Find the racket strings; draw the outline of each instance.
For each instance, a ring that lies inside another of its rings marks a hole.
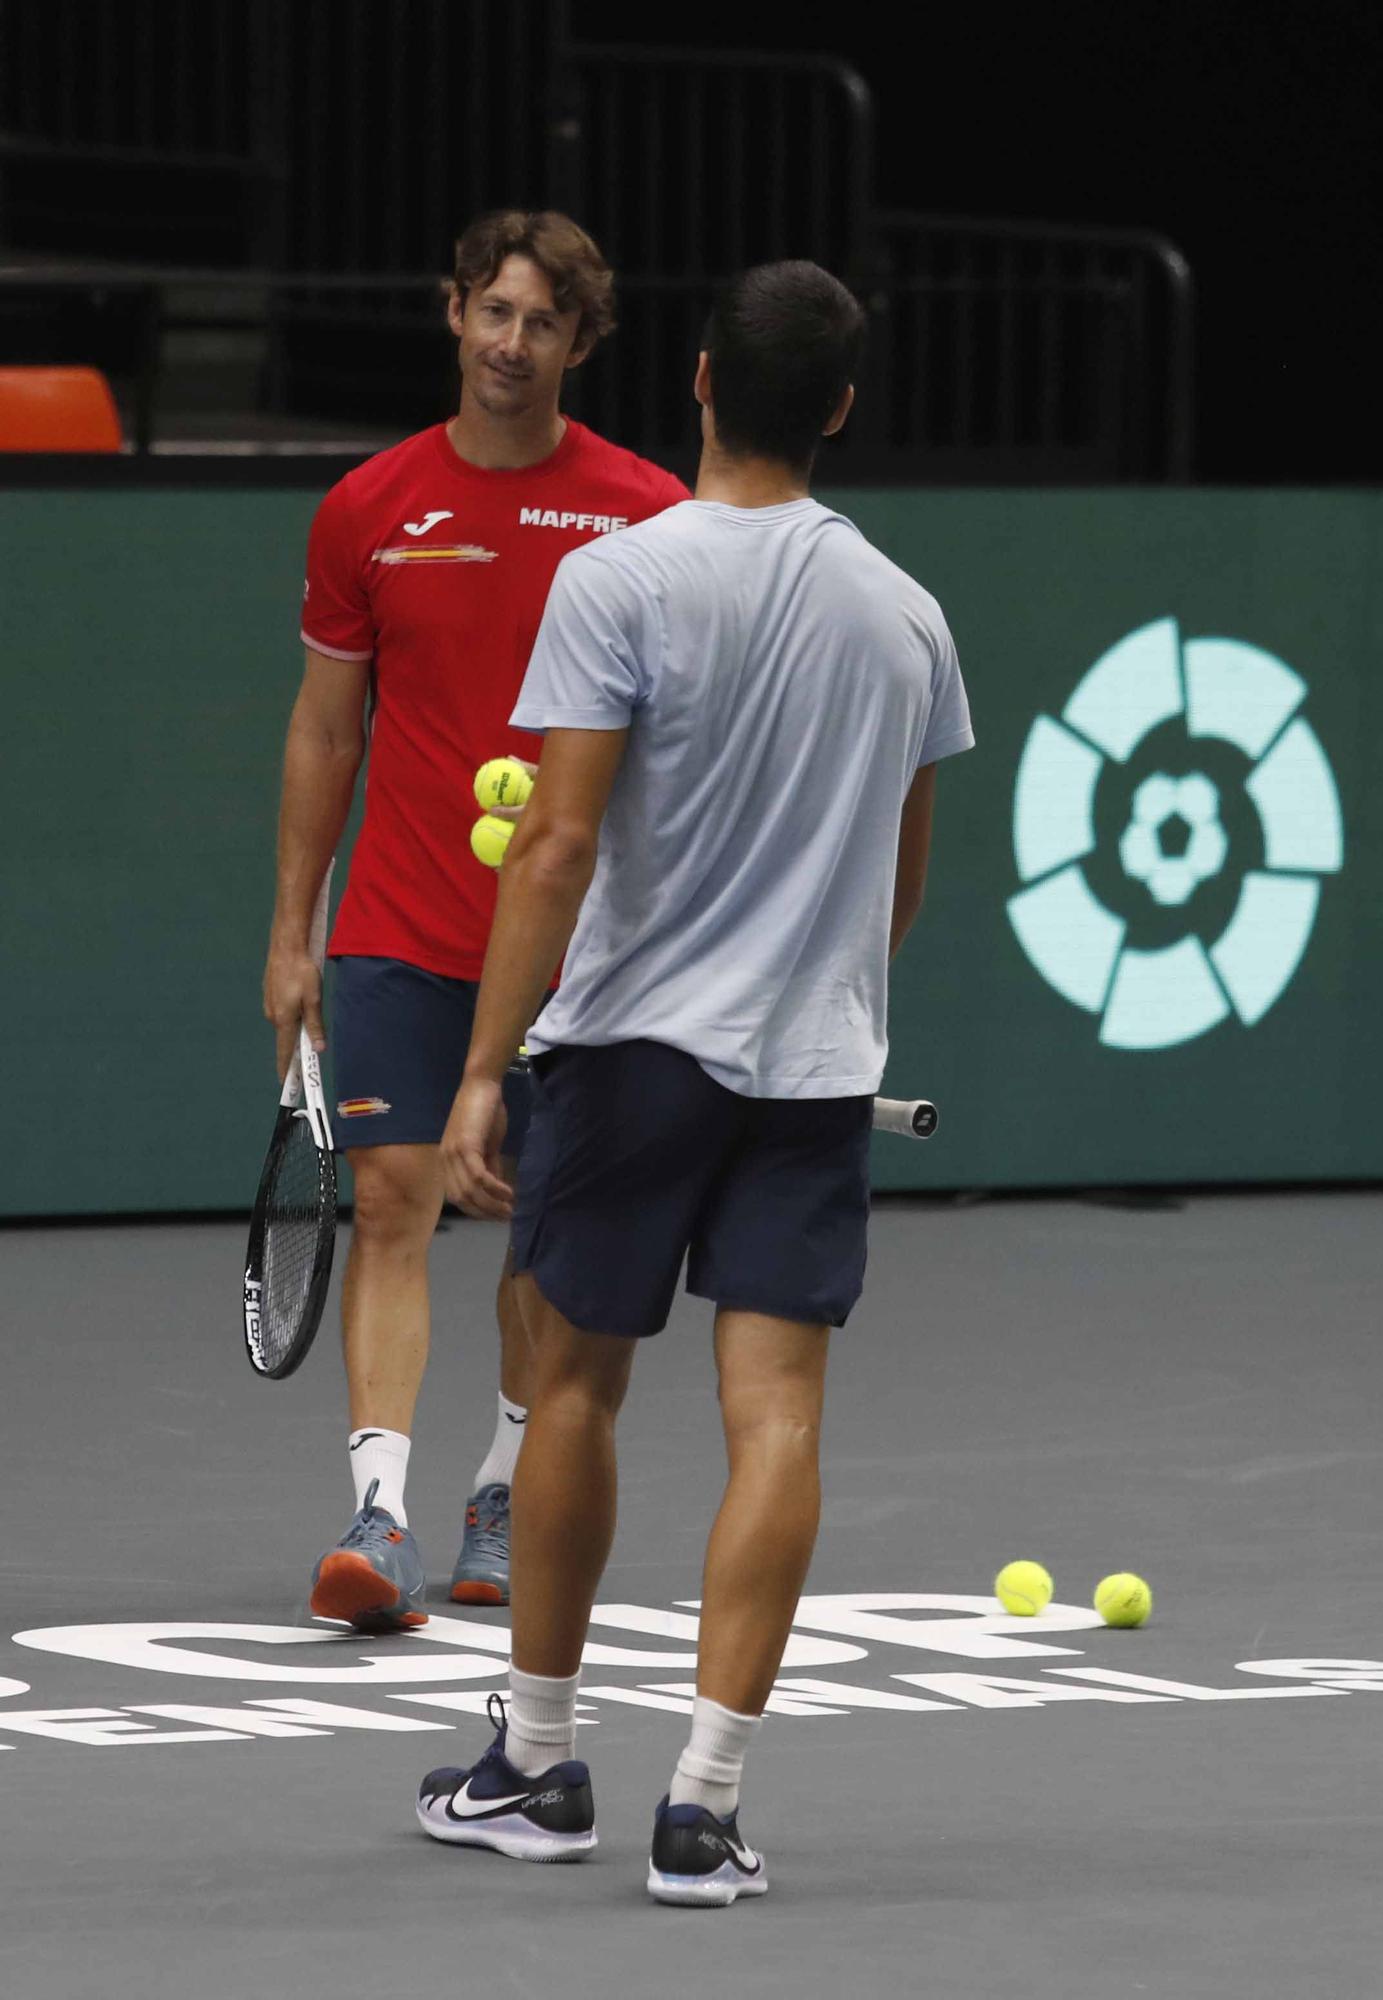
[[[319,1152],[305,1118],[297,1117],[281,1152],[266,1200],[262,1294],[260,1299],[261,1335],[266,1366],[273,1368],[296,1342],[318,1269],[323,1214],[334,1205],[334,1166],[330,1155]]]

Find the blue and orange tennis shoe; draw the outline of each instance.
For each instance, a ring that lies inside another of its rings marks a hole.
[[[665,1796],[656,1811],[647,1888],[654,1901],[683,1906],[729,1906],[740,1896],[757,1896],[767,1892],[768,1882],[763,1856],[746,1846],[738,1831],[737,1812],[720,1819],[704,1806],[689,1804],[671,1805]]]
[[[501,1605],[509,1603],[510,1531],[510,1485],[496,1482],[480,1488],[468,1499],[461,1550],[452,1574],[450,1598],[458,1603]]]
[[[531,1778],[518,1771],[505,1756],[507,1725],[502,1697],[492,1693],[486,1708],[497,1733],[491,1746],[473,1767],[435,1769],[422,1780],[417,1801],[417,1819],[426,1833],[442,1842],[488,1848],[510,1857],[539,1862],[578,1860],[597,1846],[589,1771],[584,1761],[566,1760]]]
[[[314,1616],[342,1621],[363,1632],[382,1632],[425,1625],[429,1616],[423,1606],[425,1575],[418,1546],[412,1532],[399,1526],[392,1514],[374,1504],[379,1482],[371,1481],[362,1506],[341,1541],[321,1557],[314,1570],[310,1609]]]

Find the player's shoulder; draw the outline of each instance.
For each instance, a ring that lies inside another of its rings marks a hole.
[[[320,504],[323,511],[364,512],[382,499],[391,498],[403,487],[410,486],[425,472],[436,471],[439,433],[444,426],[434,425],[370,456],[347,472],[328,491]]]
[[[571,420],[583,471],[628,494],[632,503],[630,520],[647,518],[689,496],[682,482],[665,468]]]
[[[945,627],[944,615],[937,599],[917,579],[890,558],[848,516],[833,509],[823,508],[829,547],[842,575],[849,575],[866,602],[896,607],[931,627]]]

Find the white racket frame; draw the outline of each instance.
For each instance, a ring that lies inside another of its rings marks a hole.
[[[291,1109],[306,1118],[319,1151],[334,1152],[334,1141],[322,1081],[320,1060],[305,1027],[300,1024],[298,1042],[285,1077],[279,1101],[281,1108]],[[309,937],[309,951],[320,973],[324,964],[331,886],[335,863],[334,858],[329,864],[316,900]]]

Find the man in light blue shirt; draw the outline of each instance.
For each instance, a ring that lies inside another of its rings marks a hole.
[[[689,1291],[711,1300],[730,1476],[707,1550],[692,1734],[655,1821],[649,1888],[660,1901],[724,1904],[767,1887],[763,1861],[739,1836],[736,1814],[743,1758],[771,1690],[809,1563],[819,1515],[818,1441],[828,1329],[843,1324],[862,1287],[868,1210],[867,1134],[886,1055],[887,966],[922,902],[937,762],[974,742],[954,647],[937,603],[807,490],[817,442],[847,420],[863,319],[852,296],[817,265],[787,262],[747,272],[715,308],[696,379],[704,446],[695,499],[567,557],[559,568],[513,722],[546,735],[539,780],[506,857],[466,1071],[441,1148],[449,1195],[474,1214],[510,1215],[511,1195],[499,1173],[504,1069],[525,1033],[534,1060],[535,1108],[513,1213],[514,1262],[534,1350],[528,1434],[513,1489],[513,1660],[508,1720],[482,1763],[425,1780],[418,1815],[436,1836],[541,1859],[595,1845],[588,1774],[573,1758],[580,1653],[615,1525],[614,1428],[637,1340],[664,1326],[684,1260]],[[565,951],[563,984],[537,1020],[542,994]]]

